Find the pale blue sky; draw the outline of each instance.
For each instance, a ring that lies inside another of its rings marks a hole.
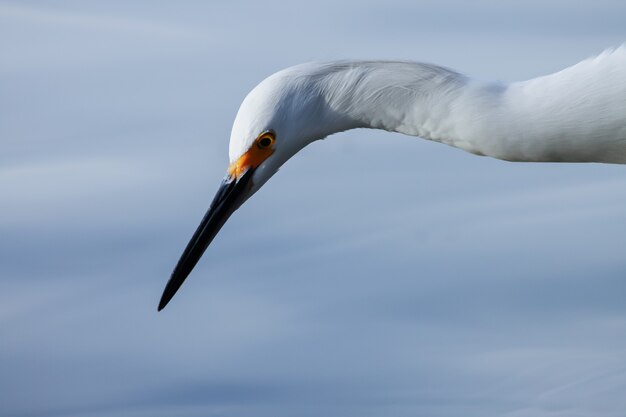
[[[341,58],[394,58],[433,62],[479,77],[513,81],[555,71],[625,41],[626,4],[622,1],[463,2],[459,1],[175,2],[88,2],[63,0],[0,2],[0,194],[0,416],[116,417],[121,416],[226,416],[623,417],[626,405],[626,168],[596,164],[515,164],[474,156],[439,144],[378,131],[354,130],[312,145],[296,157],[233,216],[170,305],[161,314],[155,311],[163,287],[224,174],[231,123],[242,99],[257,82],[278,69],[305,61]]]

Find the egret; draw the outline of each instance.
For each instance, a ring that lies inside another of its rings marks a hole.
[[[301,64],[278,72],[265,79],[246,96],[236,116],[230,137],[228,170],[209,208],[178,262],[166,286],[158,307],[159,311],[167,305],[231,214],[266,183],[287,160],[307,145],[332,134],[356,128],[380,129],[433,140],[476,154],[509,161],[626,163],[626,44],[555,73],[521,82],[508,83],[479,81],[452,70],[432,64],[394,61],[360,61],[350,60]]]

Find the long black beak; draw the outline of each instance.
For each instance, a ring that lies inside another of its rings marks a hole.
[[[250,180],[254,170],[251,168],[238,179],[233,179],[228,175],[222,182],[208,210],[184,251],[166,285],[158,306],[158,311],[162,310],[169,302],[193,269],[209,245],[230,216],[243,202],[252,184]]]

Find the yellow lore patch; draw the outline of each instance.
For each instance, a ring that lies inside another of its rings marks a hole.
[[[228,171],[232,178],[238,179],[249,169],[257,167],[273,153],[273,145],[275,141],[275,135],[271,132],[264,132],[256,139],[254,143],[247,152],[243,154],[240,158],[229,166]]]

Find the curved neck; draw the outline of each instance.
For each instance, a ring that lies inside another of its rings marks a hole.
[[[343,66],[340,70],[329,73],[325,79],[321,89],[330,113],[335,121],[333,130],[345,130],[362,127],[392,131],[436,141],[460,148],[476,154],[489,154],[489,150],[485,148],[482,138],[493,133],[490,128],[496,122],[492,119],[497,113],[499,102],[505,87],[498,84],[482,84],[454,71],[442,67],[426,64],[402,62],[360,62]]]
[[[332,131],[324,135],[354,128],[364,127],[387,130],[441,142],[476,154],[514,161],[553,161],[626,163],[626,113],[625,86],[626,66],[619,62],[603,66],[596,65],[586,68],[584,62],[556,74],[510,85],[478,82],[456,72],[435,65],[401,62],[350,62],[334,63],[335,68],[318,81],[317,88],[326,104],[326,120],[331,120]],[[615,79],[616,65],[618,70],[618,84]]]

